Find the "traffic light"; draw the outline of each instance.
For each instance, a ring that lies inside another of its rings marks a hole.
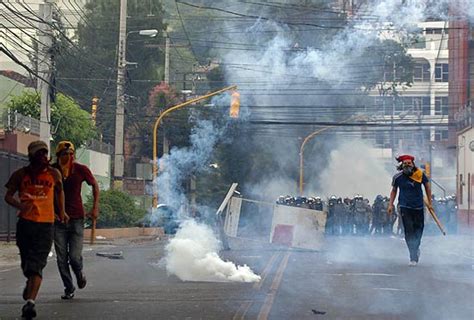
[[[92,111],[91,116],[94,127],[96,124],[96,117],[98,105],[99,99],[98,97],[93,97],[92,100]]]
[[[240,105],[240,95],[237,91],[233,91],[231,97],[230,111],[229,114],[231,118],[237,118],[239,117]]]

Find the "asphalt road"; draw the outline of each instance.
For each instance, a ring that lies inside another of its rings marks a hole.
[[[251,241],[232,241],[233,249],[221,255],[239,264],[245,263],[263,277],[261,283],[229,283],[183,282],[174,276],[167,274],[160,260],[164,255],[164,242],[149,242],[145,244],[101,248],[100,251],[123,252],[124,260],[114,260],[97,256],[95,250],[85,252],[85,270],[89,282],[85,289],[76,291],[76,297],[70,301],[60,300],[62,288],[54,260],[50,261],[44,273],[44,280],[37,303],[38,319],[299,319],[474,319],[474,243],[472,237],[451,236],[447,237],[423,237],[421,263],[415,268],[408,266],[408,257],[403,240],[396,238],[327,238],[324,252],[315,252],[277,248]],[[18,319],[23,302],[21,296],[24,280],[18,267],[0,267],[0,319]]]

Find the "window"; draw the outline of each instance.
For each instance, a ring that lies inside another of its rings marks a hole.
[[[375,102],[374,102],[376,110],[379,111],[379,110],[383,112],[384,115],[391,115],[392,113],[393,98],[389,97],[375,97]]]
[[[442,129],[438,130],[435,130],[434,140],[437,141],[443,141],[448,140],[448,130],[446,129]]]
[[[443,29],[441,28],[426,28],[425,31],[426,34],[442,34]]]
[[[395,114],[402,112],[406,113],[406,115],[419,115],[420,113],[424,115],[430,115],[430,108],[431,110],[430,101],[430,97],[414,96],[416,97],[402,97],[401,99],[397,100],[397,104],[395,110]]]
[[[409,42],[409,47],[415,49],[425,49],[426,47],[427,41],[426,43],[426,38],[421,36],[417,36],[410,44]]]
[[[430,80],[430,67],[429,63],[416,63],[414,66],[414,72],[413,81],[416,82],[429,82]]]
[[[438,82],[448,82],[449,68],[448,64],[444,63],[443,64],[439,63],[438,62],[435,66],[435,81]]]
[[[441,137],[442,140],[448,140],[449,132],[448,130],[442,130]]]
[[[448,97],[436,97],[435,100],[435,115],[448,115],[449,113]]]
[[[400,114],[403,110],[404,112],[404,106],[405,102],[403,98],[401,99],[397,99],[395,100],[394,113],[396,114]]]
[[[391,81],[399,82],[401,81],[402,77],[406,72],[404,67],[395,65],[386,65],[384,68],[384,81],[387,82],[393,82]]]
[[[414,110],[418,112],[421,112],[422,115],[430,115],[431,108],[430,103],[430,98],[428,97],[413,97],[413,102]]]
[[[386,97],[380,96],[378,97],[374,97],[374,105],[376,110],[383,112],[384,115],[389,116],[391,115],[393,109],[394,115],[412,116],[425,115],[430,115],[431,113],[430,96],[412,96],[392,97],[390,96]]]
[[[390,141],[389,137],[385,132],[377,131],[375,135],[375,142],[377,147],[383,147],[381,148],[387,147],[390,145]]]
[[[430,141],[431,139],[431,130],[429,129],[424,129],[423,132],[423,139],[426,141]]]

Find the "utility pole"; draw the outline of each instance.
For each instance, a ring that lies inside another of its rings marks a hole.
[[[124,114],[125,104],[124,89],[125,81],[126,59],[126,30],[127,8],[127,0],[120,0],[120,18],[119,31],[117,80],[116,111],[115,138],[114,172],[114,187],[121,190],[124,171]]]
[[[51,53],[52,41],[52,30],[51,26],[52,20],[52,0],[45,0],[45,2],[39,5],[39,15],[44,22],[40,22],[38,36],[39,41],[38,46],[38,54],[37,58],[38,64],[38,73],[42,79],[38,78],[37,81],[37,89],[41,96],[40,119],[40,139],[49,145],[51,140],[51,107],[50,94],[51,90],[50,86],[53,61]]]
[[[167,31],[165,31],[165,64],[164,69],[165,67],[164,76],[164,81],[166,85],[169,85],[170,71],[170,53],[169,55],[170,49],[170,39]],[[163,138],[163,155],[169,153],[169,141],[166,134],[166,131],[164,131]]]
[[[169,53],[170,49],[170,40],[167,32],[166,31],[165,40],[165,68],[164,81],[168,86],[169,84],[170,72],[169,67],[170,69],[170,57]]]
[[[395,157],[395,139],[394,124],[395,106],[396,102],[395,91],[395,85],[396,69],[396,65],[394,61],[393,63],[393,68],[392,73],[393,77],[392,82],[393,80],[392,87],[392,99],[391,122],[390,120],[391,126],[390,132],[391,148],[392,158]]]

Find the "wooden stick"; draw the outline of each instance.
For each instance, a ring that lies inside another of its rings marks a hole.
[[[96,223],[96,219],[94,218],[92,218],[92,225],[91,232],[90,245],[94,245],[95,241],[95,237]]]
[[[446,233],[434,210],[429,204],[426,198],[424,198],[424,201],[432,217],[436,223],[443,235],[446,235]]]

